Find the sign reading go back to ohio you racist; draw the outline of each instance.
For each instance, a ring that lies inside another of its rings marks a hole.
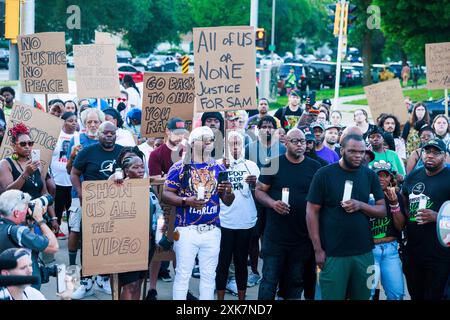
[[[83,246],[83,275],[89,275],[111,273],[118,273],[148,269],[148,262],[150,219],[149,207],[150,195],[148,179],[129,179],[124,181],[122,185],[117,185],[112,181],[83,181],[82,186],[83,203],[82,210]]]
[[[233,27],[193,28],[193,35],[195,66],[195,76],[196,104],[197,112],[237,110],[257,109],[255,80],[256,68],[255,35],[254,27],[244,26]]]
[[[9,119],[8,119],[6,132],[16,124],[22,122],[30,129],[30,138],[34,143],[33,149],[40,149],[41,172],[43,177],[47,172],[52,156],[53,150],[55,149],[64,121],[57,117],[44,112],[38,109],[25,105],[15,104],[12,109]],[[11,146],[11,137],[7,134],[5,134],[0,150],[0,160],[11,156],[14,151]]]
[[[116,50],[115,45],[107,44],[94,44],[90,45],[73,45],[75,73],[78,98],[107,98],[118,97],[120,94],[118,69],[117,64]]]
[[[28,93],[65,93],[69,92],[68,88],[67,71],[66,65],[65,32],[48,32],[46,33],[39,33],[19,36],[18,41],[20,78],[23,92]]]
[[[185,121],[187,129],[191,131],[194,108],[195,93],[194,88],[194,76],[191,74],[169,73],[144,73],[144,86],[142,104],[142,111],[141,134],[144,137],[164,137],[168,120],[173,117],[179,117]]]
[[[427,89],[443,89],[450,88],[450,42],[443,43],[438,43],[426,44],[425,49],[426,49],[427,85]]]

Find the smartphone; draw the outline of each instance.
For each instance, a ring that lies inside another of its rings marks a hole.
[[[60,293],[64,292],[66,289],[65,277],[66,275],[66,265],[64,264],[58,264],[57,266],[56,264],[57,270],[57,292]]]
[[[31,158],[32,162],[39,161],[40,161],[40,150],[38,149],[32,149],[31,152]]]
[[[223,172],[219,172],[218,181],[219,184],[223,182],[228,180],[228,172],[226,171],[221,171]]]

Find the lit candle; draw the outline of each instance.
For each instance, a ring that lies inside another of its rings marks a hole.
[[[241,189],[245,192],[248,192],[249,190],[249,185],[246,181],[247,177],[249,176],[248,174],[244,174],[243,177],[243,189]]]
[[[197,190],[197,200],[204,200],[205,198],[205,188],[203,184],[199,184]]]
[[[158,244],[160,240],[161,240],[163,235],[162,228],[164,227],[165,221],[165,220],[162,214],[158,217],[157,221],[157,225],[155,235],[155,243]]]
[[[342,199],[343,202],[347,201],[351,199],[353,185],[353,181],[347,180],[345,182],[343,198]]]
[[[282,202],[287,203],[285,204],[289,204],[289,188],[283,188],[282,191]]]
[[[117,168],[115,172],[115,180],[123,180],[123,173],[122,169],[118,168]]]
[[[424,194],[420,195],[418,208],[419,210],[422,209],[426,209],[427,199],[427,198]]]

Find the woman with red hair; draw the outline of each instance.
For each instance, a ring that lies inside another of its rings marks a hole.
[[[27,193],[34,199],[48,193],[45,182],[42,178],[40,168],[40,161],[31,161],[31,151],[35,142],[31,139],[29,129],[22,123],[18,123],[8,131],[10,142],[14,151],[11,156],[0,161],[0,192],[13,189],[20,190]],[[49,206],[48,211],[54,231],[60,230],[59,229],[53,206]]]

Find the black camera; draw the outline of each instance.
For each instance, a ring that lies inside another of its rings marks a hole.
[[[49,283],[50,277],[57,277],[58,273],[58,267],[59,266],[55,265],[49,267],[44,265],[40,265],[39,268],[40,272],[41,284]]]
[[[41,203],[43,207],[53,205],[54,201],[54,199],[50,194],[46,194],[38,198],[32,200],[28,203],[28,207],[31,211],[33,213],[36,203],[40,202]],[[31,220],[33,220],[32,215],[27,214],[27,218]]]

